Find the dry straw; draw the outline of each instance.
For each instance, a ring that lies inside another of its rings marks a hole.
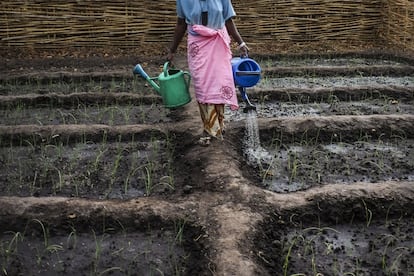
[[[116,47],[125,48],[145,45],[157,48],[164,48],[171,39],[176,18],[175,11],[175,1],[168,0],[112,1],[82,0],[73,1],[45,0],[29,1],[3,0],[0,4],[0,48],[5,49],[12,47],[29,47],[49,49],[56,49],[64,47]],[[382,40],[414,51],[414,0],[362,0],[350,1],[322,0],[258,0],[232,0],[238,15],[236,20],[240,31],[250,44],[265,45],[272,42],[282,42],[286,41],[301,42],[341,41],[348,40],[373,43]]]

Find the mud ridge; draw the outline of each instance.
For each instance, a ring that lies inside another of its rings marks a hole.
[[[104,105],[115,104],[124,105],[128,104],[133,105],[139,105],[162,104],[162,97],[154,95],[139,95],[131,93],[88,93],[73,93],[65,95],[53,93],[42,95],[34,94],[30,94],[15,96],[10,95],[6,96],[0,96],[0,108],[7,109],[15,108],[22,105],[26,107],[35,107],[44,106],[48,107],[52,106],[57,107],[66,107],[77,106],[80,104],[88,106],[89,105]]]
[[[336,134],[346,139],[347,132],[349,136],[361,135],[366,132],[373,136],[387,134],[403,135],[408,138],[413,137],[414,121],[414,115],[373,115],[371,116],[334,116],[320,117],[264,119],[259,119],[259,124],[264,136],[267,130],[274,130],[291,135],[306,133],[312,134],[313,132],[329,136]],[[146,125],[131,125],[119,126],[97,125],[59,125],[55,126],[51,125],[47,126],[30,125],[10,126],[0,126],[0,133],[3,143],[7,144],[9,140],[18,141],[24,139],[37,139],[49,141],[55,139],[59,139],[66,140],[70,137],[79,140],[86,137],[90,141],[101,141],[103,134],[107,136],[110,141],[120,137],[127,140],[132,136],[145,138],[152,135],[158,136],[163,133],[166,135],[168,131],[172,132],[180,128],[186,129],[190,128],[191,122],[188,124],[180,122],[175,124],[160,124],[156,126]],[[235,122],[230,132],[242,132],[244,128],[244,122]]]
[[[263,99],[270,100],[304,102],[304,103],[316,101],[317,102],[323,101],[327,102],[332,101],[333,98],[344,101],[355,100],[363,100],[371,98],[378,98],[386,96],[390,98],[398,98],[402,100],[412,100],[414,96],[412,88],[396,87],[371,87],[367,86],[365,87],[333,88],[315,88],[311,89],[303,88],[282,88],[262,89],[254,88],[248,91],[252,98],[259,102]]]
[[[293,67],[272,67],[266,68],[263,73],[264,77],[282,77],[301,76],[305,76],[309,75],[322,77],[335,76],[339,75],[352,77],[353,76],[380,76],[384,75],[391,76],[397,76],[412,75],[414,72],[414,66],[404,65],[371,65],[369,66],[355,66],[351,67],[335,66],[326,66],[322,68],[317,66],[302,66],[297,68]]]

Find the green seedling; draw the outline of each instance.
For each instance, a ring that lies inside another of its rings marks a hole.
[[[50,244],[49,241],[49,235],[48,231],[44,225],[41,221],[37,219],[33,219],[34,222],[38,223],[41,227],[43,234],[44,242],[44,247],[41,249],[36,249],[37,251],[37,256],[36,261],[37,259],[37,264],[40,265],[44,256],[45,252],[51,254],[56,253],[60,251],[63,251],[63,247],[60,245],[54,244]]]
[[[55,167],[56,172],[57,170],[58,176],[58,181],[57,185],[53,185],[53,192],[55,195],[57,190],[58,191],[60,192],[62,190],[63,184],[64,180],[63,182],[63,177],[61,171],[57,168]]]
[[[47,248],[49,244],[48,238],[48,234],[44,225],[39,219],[33,219],[32,221],[36,222],[37,223],[41,226],[43,234],[44,242],[44,247]]]
[[[81,117],[86,121],[88,121],[91,116],[90,116],[88,111],[87,110],[87,106],[85,104],[79,103],[78,102],[77,109]],[[97,105],[98,107],[99,109],[99,105]]]
[[[108,274],[110,275],[114,273],[112,272],[118,271],[122,273],[123,272],[125,271],[120,267],[110,267],[112,268],[108,268],[98,273],[97,275],[101,276],[102,275]]]
[[[276,159],[273,155],[270,163],[266,168],[262,166],[261,160],[257,160],[259,161],[259,167],[260,173],[262,177],[262,183],[264,183],[269,177],[273,177],[272,176],[271,170],[274,170],[275,167],[280,167],[280,162],[278,165],[274,165],[274,163]]]
[[[47,153],[49,149],[50,149],[54,150],[57,154],[55,155],[54,152],[52,154],[55,156],[60,160],[62,159],[63,153],[63,143],[61,142],[60,141],[58,145],[54,145],[50,144],[44,146],[44,149]]]
[[[112,78],[110,86],[109,92],[116,92],[116,91],[118,88],[118,86],[115,79],[113,78]]]
[[[76,248],[77,244],[77,233],[76,229],[72,226],[71,225],[71,230],[72,230],[69,234],[66,242],[67,246],[67,248]]]
[[[37,169],[34,173],[33,181],[31,182],[30,189],[30,194],[33,195],[36,189],[36,185],[38,173]]]
[[[0,243],[0,257],[2,257],[3,261],[1,267],[2,267],[2,271],[4,275],[8,275],[7,268],[9,263],[9,259],[14,255],[18,253],[18,243],[23,241],[23,237],[21,233],[19,232],[6,232],[5,234],[11,233],[12,235],[12,239],[8,242],[4,243]]]
[[[305,241],[304,237],[300,235],[300,236],[295,237],[292,241],[289,247],[288,248],[287,254],[285,256],[283,264],[283,275],[285,276],[289,275],[287,274],[288,272],[289,264],[292,252],[293,247],[294,247],[298,240],[299,239],[301,239],[304,243]]]
[[[392,250],[393,254],[394,253],[398,251],[404,251],[397,255],[391,265],[388,273],[392,274],[393,275],[398,275],[400,270],[400,258],[405,254],[409,254],[410,250],[408,247],[398,247]]]
[[[46,251],[50,253],[55,253],[59,251],[63,251],[63,249],[64,251],[63,246],[55,244],[51,244],[53,245],[48,245],[50,246],[46,247]]]
[[[127,194],[128,192],[129,187],[132,176],[133,178],[139,170],[143,168],[140,166],[135,168],[131,170],[130,170],[124,182],[124,194]]]
[[[151,165],[149,166],[145,166],[145,188],[146,194],[148,197],[151,193],[153,188],[153,185],[152,180],[153,182],[152,175],[153,171],[152,173]]]
[[[116,175],[120,165],[122,157],[122,152],[123,151],[119,150],[117,156],[116,154],[116,159],[115,159],[113,168],[111,173],[111,177],[109,191],[111,191],[116,180]]]
[[[105,235],[105,227],[104,225],[104,230],[101,238],[99,240],[98,238],[95,231],[93,229],[93,235],[95,243],[95,248],[93,264],[93,272],[95,275],[99,274],[98,270],[102,252],[102,244],[106,236]]]
[[[116,116],[116,111],[119,109],[116,107],[108,107],[109,113],[108,125],[114,125]]]
[[[66,124],[66,121],[65,116],[61,110],[59,109],[55,110],[59,113],[62,119],[62,123],[65,124]]]
[[[365,213],[366,223],[366,227],[369,227],[372,220],[372,216],[373,216],[372,212],[367,206],[366,202],[362,199],[363,205],[364,205]]]
[[[72,113],[68,113],[67,115],[72,118],[74,124],[78,124],[78,120],[76,118]]]
[[[396,241],[397,241],[397,237],[394,237],[396,236],[390,234],[386,234],[385,236],[384,234],[382,239],[387,239],[386,245],[383,251],[381,261],[381,266],[384,271],[388,270],[387,269],[387,264],[386,260],[387,252],[388,248]]]
[[[385,225],[388,226],[389,224],[389,216],[391,209],[392,208],[394,204],[391,204],[387,209],[385,220]]]
[[[174,223],[175,231],[176,232],[175,243],[181,244],[183,240],[183,235],[184,229],[186,222],[186,220],[179,220],[179,221]]]
[[[93,169],[94,167],[94,171],[97,171],[99,167],[100,161],[105,153],[109,150],[107,149],[103,149],[105,150],[99,150],[99,152],[96,157],[95,159]]]
[[[292,155],[293,154],[289,153],[288,158],[288,170],[290,173],[289,183],[292,184],[295,180],[297,176],[298,171],[299,163],[300,162],[297,157],[297,153],[296,152]]]
[[[327,100],[328,104],[332,105],[331,106],[331,108],[337,107],[340,103],[340,102],[339,98],[335,95],[336,94],[330,93]]]
[[[131,114],[133,107],[132,105],[128,105],[123,111],[122,109],[122,112],[124,119],[125,124],[129,124],[130,123],[131,115]]]

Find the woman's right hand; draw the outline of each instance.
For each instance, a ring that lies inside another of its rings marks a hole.
[[[174,52],[173,54],[170,50],[167,55],[166,60],[170,62],[171,64],[174,58]]]

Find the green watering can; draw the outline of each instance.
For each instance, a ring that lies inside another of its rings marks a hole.
[[[145,72],[140,64],[136,65],[133,71],[134,74],[139,74],[148,81],[153,88],[160,94],[163,99],[164,106],[167,108],[174,108],[182,106],[190,102],[191,98],[189,91],[191,76],[189,72],[175,69],[170,69],[168,60],[163,67],[163,72],[159,76],[154,78],[150,78],[146,72]],[[156,81],[153,80],[158,80],[158,84]]]

